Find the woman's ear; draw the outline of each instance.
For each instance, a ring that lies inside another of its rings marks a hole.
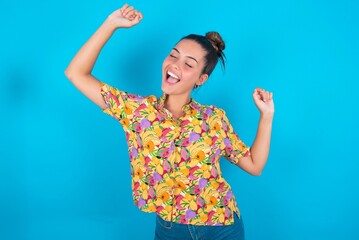
[[[201,85],[205,83],[206,82],[208,78],[208,74],[202,74],[199,79],[196,83],[196,85],[200,86]]]

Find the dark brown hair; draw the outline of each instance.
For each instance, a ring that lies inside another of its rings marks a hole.
[[[205,65],[203,69],[202,74],[206,74],[210,75],[214,69],[218,61],[218,59],[220,59],[223,69],[225,68],[225,55],[223,51],[225,48],[225,44],[222,38],[218,32],[207,32],[205,36],[195,34],[191,34],[184,37],[180,40],[187,39],[192,40],[196,42],[201,45],[201,47],[205,50],[207,54],[205,56]]]

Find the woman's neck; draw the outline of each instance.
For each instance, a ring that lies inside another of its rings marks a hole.
[[[170,111],[175,118],[178,118],[182,116],[183,114],[182,110],[183,106],[190,102],[190,96],[184,95],[167,95],[165,103],[165,108]]]

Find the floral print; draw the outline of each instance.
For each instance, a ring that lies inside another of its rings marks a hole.
[[[103,111],[113,117],[121,123],[126,135],[131,168],[133,196],[135,204],[144,212],[155,212],[165,220],[178,223],[198,225],[228,225],[234,222],[233,214],[239,212],[234,195],[229,184],[222,178],[219,162],[221,155],[233,163],[237,163],[239,158],[250,155],[250,148],[243,143],[233,129],[223,110],[212,105],[201,105],[193,99],[182,108],[186,115],[177,119],[163,106],[167,95],[163,93],[160,99],[153,95],[144,97],[122,91],[105,83],[101,82],[101,94],[107,106]]]

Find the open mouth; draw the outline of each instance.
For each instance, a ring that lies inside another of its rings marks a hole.
[[[170,84],[175,84],[179,82],[180,81],[179,77],[170,71],[168,71],[166,77],[166,81]]]

